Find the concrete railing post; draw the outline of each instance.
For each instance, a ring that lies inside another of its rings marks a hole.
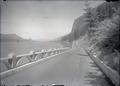
[[[49,51],[49,57],[51,55],[51,51]]]
[[[31,57],[32,61],[34,61],[36,56],[35,53],[35,51],[31,51],[29,52],[33,55]]]
[[[34,51],[30,51],[30,54],[32,55],[28,56],[28,60],[31,62],[35,60],[35,52]]]
[[[11,58],[9,61],[10,66],[11,68],[15,68],[16,67],[17,59],[15,54],[13,53],[11,53],[7,56]]]

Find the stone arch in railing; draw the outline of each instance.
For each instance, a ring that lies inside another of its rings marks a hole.
[[[9,55],[8,53],[8,58],[10,58],[2,61],[1,61],[6,67],[8,70],[16,67],[17,62],[22,58],[20,56],[18,59],[14,53],[10,53]]]
[[[25,58],[28,56],[21,56],[21,59],[18,60],[16,66],[17,67],[21,66],[30,62],[28,59],[29,58]]]

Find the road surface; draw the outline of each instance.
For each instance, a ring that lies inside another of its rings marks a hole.
[[[2,81],[3,83],[11,85],[21,85],[30,84],[32,86],[41,86],[41,84],[49,85],[50,86],[52,84],[62,84],[66,86],[91,86],[87,84],[86,83],[87,78],[84,77],[88,75],[86,74],[91,71],[95,71],[94,70],[93,66],[92,68],[90,63],[91,61],[91,59],[87,56],[80,56],[79,53],[85,54],[85,52],[81,49],[77,50],[73,49],[62,54],[55,56],[48,60],[40,63],[29,68],[19,72],[6,78],[3,80]]]

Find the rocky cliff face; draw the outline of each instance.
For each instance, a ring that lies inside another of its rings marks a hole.
[[[91,48],[94,53],[97,53],[98,57],[100,57],[100,59],[112,68],[118,71],[118,73],[120,69],[119,64],[120,58],[119,58],[120,53],[119,34],[120,36],[119,30],[120,32],[120,1],[118,2],[106,2],[102,4],[97,7],[92,9],[90,12],[92,13],[92,17],[94,21],[95,26],[89,27],[85,24],[87,24],[86,19],[87,12],[75,20],[73,25],[71,33],[63,37],[62,38],[61,40],[65,42],[67,41],[68,42],[72,43],[72,47],[74,48],[78,48],[85,47]],[[112,63],[114,64],[111,64]]]
[[[85,19],[85,15],[81,16],[79,18],[75,19],[74,23],[73,24],[72,31],[67,35],[62,37],[61,40],[63,41],[67,41],[72,42],[78,39],[86,33],[87,29]]]
[[[76,40],[81,38],[83,35],[84,37],[88,29],[88,25],[87,27],[86,23],[87,25],[86,20],[86,13],[84,13],[84,14],[76,19],[75,20],[73,25],[72,30],[68,35],[62,37],[61,40],[63,41],[67,41],[71,42],[76,41]],[[96,19],[100,24],[100,22],[105,20],[107,18],[111,18],[112,16],[115,12],[115,10],[113,9],[119,8],[119,3],[113,2],[110,3],[106,2],[102,4],[95,8],[92,8],[91,12],[94,18],[96,24]]]

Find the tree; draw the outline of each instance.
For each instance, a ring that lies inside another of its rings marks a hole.
[[[94,32],[94,30],[90,28],[95,27],[95,14],[94,16],[92,10],[94,9],[91,7],[89,2],[87,0],[85,4],[86,9],[84,9],[86,12],[86,20],[85,18],[87,29],[88,27],[87,32],[89,41],[92,36]]]

